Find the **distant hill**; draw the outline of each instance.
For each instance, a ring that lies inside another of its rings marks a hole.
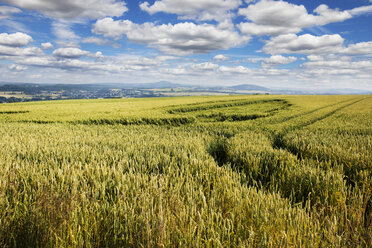
[[[260,86],[251,84],[250,84],[241,84],[239,85],[228,87],[235,90],[256,91],[270,91],[270,89]]]

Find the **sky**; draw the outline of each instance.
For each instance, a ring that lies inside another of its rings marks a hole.
[[[372,90],[372,0],[301,0],[285,1],[263,0],[65,0],[0,0],[0,82],[71,83],[145,83],[160,81],[205,86],[225,86],[241,84],[253,84],[273,88],[313,89],[348,88]]]

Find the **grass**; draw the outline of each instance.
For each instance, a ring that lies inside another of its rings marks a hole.
[[[82,100],[4,104],[0,106],[0,211],[0,247],[370,247],[372,236],[371,164],[372,124],[372,98],[368,96],[212,96],[142,99]]]

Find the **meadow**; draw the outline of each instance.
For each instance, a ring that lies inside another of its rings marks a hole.
[[[0,105],[0,247],[372,247],[372,96],[290,96],[252,95],[248,96],[204,96],[161,98],[74,100],[4,104]]]

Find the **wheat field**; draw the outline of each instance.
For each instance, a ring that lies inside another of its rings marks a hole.
[[[372,240],[372,96],[261,96],[225,96],[92,100],[77,100],[5,104],[0,105],[0,247],[371,247]]]

